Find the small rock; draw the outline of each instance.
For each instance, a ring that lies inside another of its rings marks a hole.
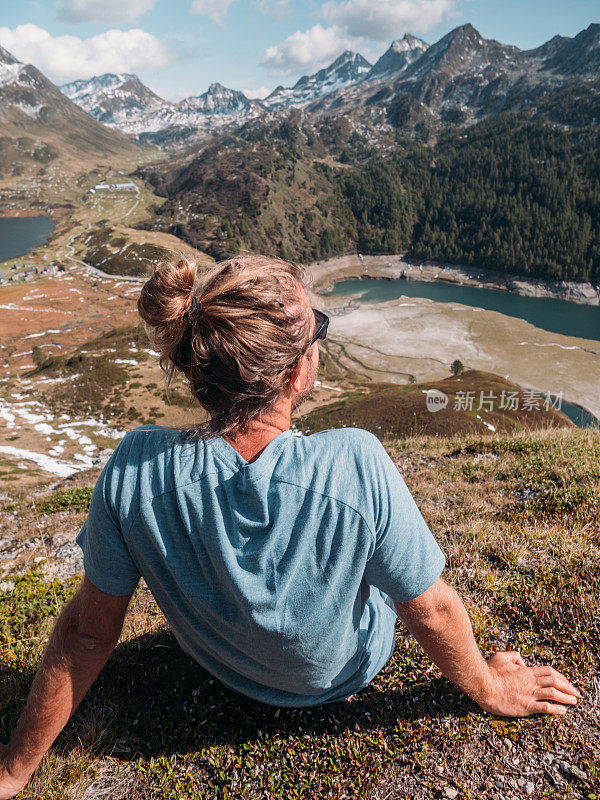
[[[506,737],[504,737],[503,740],[504,743],[509,750],[511,750],[514,746],[512,741]]]
[[[446,786],[445,788],[444,786],[443,792],[444,796],[450,800],[454,800],[458,795],[458,791],[450,787]]]
[[[99,468],[103,468],[106,464],[112,454],[113,450],[111,449],[103,449],[93,458],[92,463],[92,467]]]
[[[34,563],[38,564],[47,559],[43,556],[39,556],[33,559]]]
[[[525,791],[528,796],[532,795],[535,789],[535,786],[533,782],[530,781],[525,784]]]
[[[4,581],[0,582],[0,592],[8,592],[13,590],[15,586],[14,582],[9,580],[10,581]]]
[[[444,772],[444,770],[443,766],[439,765],[435,765],[434,769],[437,775],[441,776]]]
[[[569,775],[581,781],[587,781],[588,777],[586,772],[573,765],[571,765],[564,761],[560,761],[559,766],[560,769],[564,774]]]
[[[517,779],[517,784],[521,789],[525,784],[525,779],[521,777]]]

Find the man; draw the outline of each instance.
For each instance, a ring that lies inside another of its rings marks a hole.
[[[318,365],[318,340],[326,335],[328,318],[311,307],[300,268],[277,259],[254,256],[224,261],[199,284],[194,265],[185,261],[160,267],[142,289],[138,308],[170,377],[179,371],[210,420],[191,434],[155,426],[138,427],[124,438],[97,481],[87,520],[77,540],[84,551],[85,576],[77,593],[60,615],[35,678],[27,704],[8,745],[0,751],[0,799],[11,797],[22,788],[93,682],[118,641],[127,607],[139,580],[143,576],[182,648],[229,687],[264,703],[287,706],[317,705],[350,696],[370,682],[394,652],[396,613],[443,674],[485,710],[498,715],[563,714],[581,695],[568,680],[550,667],[527,667],[518,653],[497,653],[486,661],[478,650],[464,605],[440,575],[446,561],[391,459],[375,436],[357,429],[330,430],[304,437],[291,436],[291,414],[313,391]]]

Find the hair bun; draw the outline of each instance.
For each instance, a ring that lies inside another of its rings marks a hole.
[[[182,256],[177,262],[160,264],[155,270],[152,276],[143,286],[137,303],[140,316],[146,326],[150,328],[154,344],[161,353],[161,363],[165,365],[169,354],[182,338],[185,332],[189,313],[193,304],[193,293],[197,276],[197,263]]]

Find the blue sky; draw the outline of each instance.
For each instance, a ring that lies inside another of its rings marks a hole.
[[[344,49],[357,50],[373,62],[387,48],[392,40],[410,32],[432,43],[456,26],[470,21],[483,36],[526,48],[536,47],[557,33],[571,37],[593,22],[600,22],[599,0],[476,0],[333,0],[300,2],[296,0],[20,0],[0,0],[0,44],[22,60],[33,63],[57,83],[111,71],[135,71],[143,81],[162,96],[172,100],[203,92],[213,80],[259,96],[279,84],[292,85],[298,77],[330,63]]]

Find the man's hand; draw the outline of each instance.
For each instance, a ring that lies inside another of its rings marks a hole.
[[[513,717],[523,717],[538,713],[564,715],[568,707],[576,705],[577,701],[582,695],[565,677],[550,666],[527,667],[518,652],[498,652],[486,661],[492,677],[489,688],[481,697],[473,697],[484,710],[497,715]]]
[[[536,713],[563,714],[576,703],[581,694],[565,677],[549,666],[528,667],[518,653],[510,652],[495,653],[486,663],[475,641],[466,609],[455,591],[440,578],[437,582],[419,597],[404,603],[395,603],[396,612],[432,660],[445,676],[488,712],[499,715],[514,717],[528,716]]]
[[[8,752],[8,748],[4,745],[0,744],[0,800],[7,800],[13,797],[23,789],[29,776],[24,776],[23,780],[19,780],[10,773],[6,763]]]

